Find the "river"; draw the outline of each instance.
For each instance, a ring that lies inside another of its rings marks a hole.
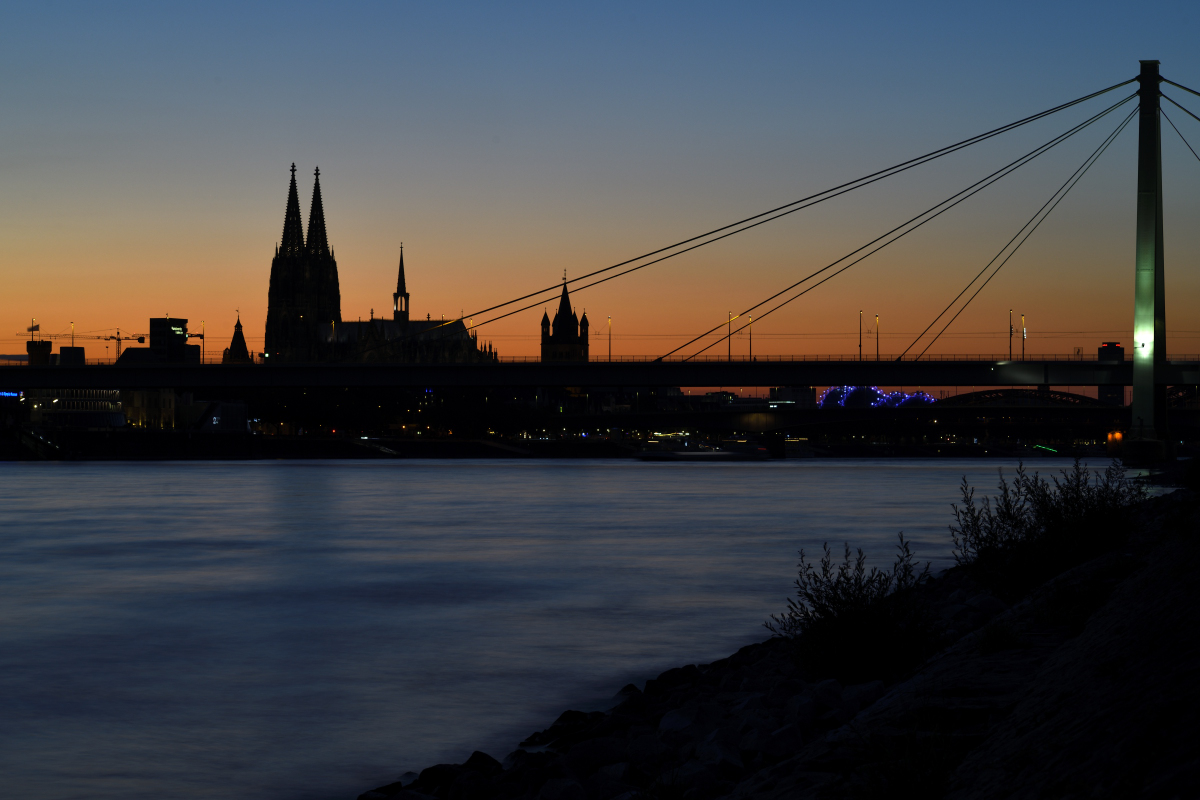
[[[900,530],[936,569],[952,563],[947,525],[963,474],[984,494],[994,490],[998,460],[855,460],[704,464],[609,461],[419,461],[96,463],[0,463],[0,768],[5,796],[25,798],[260,798],[264,800],[343,800],[436,762],[463,761],[476,748],[500,758],[567,707],[600,707],[622,684],[644,680],[669,667],[717,659],[767,635],[760,624],[791,592],[798,548],[816,553],[823,541],[864,547],[874,564],[889,564]],[[1044,474],[1067,463],[1047,459],[1035,464]]]

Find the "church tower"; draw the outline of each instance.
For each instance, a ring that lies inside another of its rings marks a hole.
[[[407,329],[409,321],[409,294],[406,289],[403,248],[403,243],[401,243],[397,289],[393,295],[394,307],[394,320],[399,323],[402,329]]]
[[[277,247],[271,269],[265,339],[265,351],[269,359],[290,359],[295,357],[295,347],[306,308],[307,261],[295,174],[296,168],[293,162],[281,242]]]
[[[240,315],[239,313],[235,326],[234,334],[229,347],[225,349],[223,354],[222,363],[248,363],[252,362],[252,358],[249,352],[243,332],[243,327],[240,321]]]
[[[314,185],[306,241],[306,248],[311,285],[316,294],[313,300],[315,323],[341,322],[340,305],[340,286],[336,260],[328,243],[319,176],[319,167],[314,171]]]
[[[581,321],[572,310],[566,284],[564,280],[559,308],[552,322],[545,313],[541,323],[541,361],[585,361],[589,360],[588,345],[589,324],[585,313]]]

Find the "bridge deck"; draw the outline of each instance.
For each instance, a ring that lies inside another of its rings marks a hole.
[[[84,388],[351,387],[525,387],[550,386],[594,387],[673,386],[681,387],[878,385],[883,386],[1059,386],[1132,385],[1132,362],[1062,361],[735,361],[714,362],[631,362],[446,364],[330,364],[75,366],[0,366],[0,390]],[[1200,362],[1169,362],[1165,372],[1168,385],[1200,385]]]

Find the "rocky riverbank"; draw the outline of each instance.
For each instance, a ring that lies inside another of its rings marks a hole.
[[[1145,503],[1142,527],[1119,548],[1066,571],[1010,607],[955,568],[920,588],[944,630],[944,648],[911,676],[889,685],[879,680],[851,685],[803,680],[786,640],[773,639],[743,648],[725,660],[671,669],[640,687],[627,685],[607,712],[565,711],[551,726],[528,737],[501,762],[477,750],[464,764],[438,765],[361,795],[358,800],[509,798],[592,800],[647,798],[946,797],[1188,797],[1200,783],[1200,759],[1191,740],[1200,711],[1200,621],[1200,505],[1193,494],[1183,491]]]

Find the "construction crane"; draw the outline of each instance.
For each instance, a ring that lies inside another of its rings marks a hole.
[[[116,342],[116,355],[119,360],[121,353],[121,345],[122,341],[135,341],[138,343],[145,343],[147,334],[127,334],[124,336],[121,335],[120,329],[117,329],[117,333],[106,337],[98,336],[94,338],[106,340],[111,340]]]
[[[199,333],[187,333],[187,339],[199,338],[201,341],[201,361],[203,364],[204,358],[204,353],[205,337],[204,328],[205,322],[201,320],[202,331]]]
[[[40,339],[59,340],[71,339],[71,347],[75,347],[75,338],[105,341],[116,341],[116,357],[120,359],[122,342],[130,342],[145,343],[148,334],[134,334],[128,333],[122,334],[121,329],[117,328],[115,335],[103,335],[75,334],[74,329],[74,322],[71,323],[72,329],[70,333],[52,334],[40,334],[40,327],[36,322],[27,330],[32,340],[34,331],[38,332]]]
[[[34,333],[38,332],[38,338],[50,340],[70,338],[72,347],[75,347],[75,338],[116,342],[116,353],[118,360],[121,355],[122,342],[132,342],[145,343],[148,334],[139,333],[133,334],[127,333],[123,335],[118,327],[114,335],[102,335],[76,334],[74,330],[74,323],[71,321],[71,332],[56,334],[40,334],[40,326],[34,317],[31,325],[27,328],[31,341],[34,337]],[[186,339],[201,339],[201,362],[204,358],[205,324],[202,319],[201,323],[202,329],[199,333],[185,333]]]

